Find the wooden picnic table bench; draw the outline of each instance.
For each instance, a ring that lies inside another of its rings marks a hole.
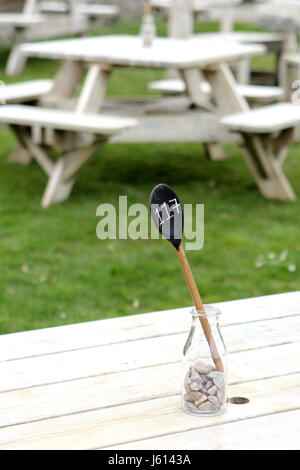
[[[147,107],[144,121],[144,128],[137,127],[136,132],[140,141],[152,141],[152,135],[163,134],[164,141],[172,132],[185,139],[183,129],[191,127],[194,131],[190,139],[199,140],[200,128],[206,125],[195,121],[196,112],[190,109],[191,105],[202,108],[207,105],[207,97],[199,85],[202,77],[209,85],[214,108],[209,107],[210,115],[215,115],[219,122],[221,117],[244,113],[251,115],[256,110],[251,110],[245,98],[240,92],[229,65],[233,61],[261,54],[264,50],[263,45],[241,44],[232,40],[226,41],[213,37],[209,39],[198,37],[182,40],[167,38],[156,38],[152,47],[144,48],[139,37],[123,35],[52,41],[23,44],[18,47],[7,64],[8,74],[20,73],[29,57],[35,57],[61,60],[63,64],[56,77],[49,93],[41,97],[40,105],[62,107],[65,101],[73,95],[86,69],[88,70],[81,92],[75,103],[76,112],[85,113],[98,112],[104,108],[107,87],[114,67],[130,67],[175,69],[181,76],[188,101],[185,105],[184,111],[189,111],[190,122],[186,112],[183,118],[172,106],[165,120],[166,112],[156,115],[153,111],[153,105]],[[257,134],[255,128],[244,140],[246,161],[263,195],[269,198],[285,200],[295,200],[295,195],[282,169],[282,164],[289,145],[293,142],[294,129],[299,123],[298,119],[290,119],[282,112],[278,117],[273,131],[263,136]],[[42,153],[43,135],[38,133],[41,137],[32,143],[39,147],[36,153]],[[3,111],[2,122],[15,125],[11,116]],[[281,110],[294,116],[293,106],[287,105]],[[131,116],[125,109],[116,109],[116,114]],[[59,177],[51,187],[59,189],[61,182]],[[124,134],[125,141],[130,141],[132,133]],[[265,107],[265,116],[271,116],[273,107],[268,111]],[[286,129],[287,118],[290,123],[290,128]],[[275,135],[280,125],[280,136]],[[178,132],[179,124],[182,128],[182,132]],[[275,149],[272,153],[264,149]],[[47,145],[52,139],[46,138]],[[69,194],[62,191],[66,198]],[[41,127],[37,118],[37,127]],[[34,125],[32,121],[27,125]],[[24,148],[24,138],[22,144]]]
[[[0,13],[0,25],[12,26],[16,28],[26,28],[29,26],[46,22],[46,17],[42,15],[38,14],[34,14],[16,13]]]
[[[0,84],[0,104],[15,103],[19,103],[30,102],[35,100],[42,96],[50,91],[53,85],[53,81],[49,79],[40,79],[8,84]]]
[[[248,84],[252,78],[259,80],[263,78],[268,80],[268,84],[272,80],[272,85],[278,85],[279,81],[279,70],[282,58],[282,54],[287,42],[287,34],[282,34],[266,32],[249,31],[245,32],[238,32],[234,31],[234,25],[237,12],[246,8],[253,12],[257,9],[257,5],[253,2],[246,4],[240,0],[210,1],[193,0],[189,1],[181,0],[151,0],[152,6],[156,9],[161,10],[167,13],[168,27],[168,33],[169,37],[178,38],[190,38],[194,33],[194,21],[199,15],[203,15],[207,19],[213,20],[217,19],[220,23],[220,32],[208,33],[200,33],[201,37],[208,37],[221,36],[226,40],[232,39],[243,43],[264,44],[268,52],[273,52],[276,56],[276,67],[274,72],[263,70],[258,71],[251,70],[251,66],[249,58],[244,58],[235,64],[238,81],[239,83]],[[249,18],[245,21],[252,21]]]
[[[221,311],[222,332],[229,352],[229,397],[240,397],[248,399],[248,403],[241,405],[229,403],[227,412],[221,416],[201,418],[184,414],[181,409],[181,358],[191,321],[190,308],[180,309],[97,321],[86,323],[4,335],[0,337],[1,406],[0,411],[0,449],[108,449],[112,450],[165,449],[180,450],[299,449],[300,418],[300,375],[299,371],[300,311],[300,292],[295,292],[217,304]]]
[[[82,35],[96,26],[100,24],[99,19],[104,18],[110,18],[116,16],[119,11],[118,7],[114,5],[91,3],[87,3],[83,0],[71,0],[61,1],[51,0],[47,1],[31,0],[24,0],[22,11],[17,13],[5,12],[0,12],[0,33],[1,39],[11,44],[13,43],[12,52],[16,45],[27,40],[40,39],[63,36],[69,34]]]
[[[46,209],[50,204],[60,202],[68,198],[73,187],[76,175],[82,167],[101,146],[112,136],[137,125],[136,119],[100,114],[87,113],[50,109],[34,106],[9,104],[0,106],[0,122],[9,123],[19,140],[22,149],[26,149],[29,154],[33,156],[49,178],[41,203]],[[41,144],[41,142],[60,151],[60,158],[55,162]],[[85,133],[90,134],[90,139],[86,141]],[[62,133],[62,141],[59,142],[59,133]],[[68,139],[64,138],[68,132]]]
[[[275,101],[282,100],[285,96],[285,90],[281,87],[241,84],[237,83],[237,89],[240,95],[246,98],[249,102],[253,102],[254,104],[261,103],[271,103]],[[184,81],[179,79],[166,79],[152,82],[148,85],[150,90],[162,93],[166,95],[179,95],[187,93]],[[208,83],[202,81],[199,85],[203,93],[211,94],[212,90]]]
[[[66,2],[49,0],[50,1],[44,0],[46,1],[39,2],[39,10],[42,12],[58,14],[67,13],[73,8],[77,14],[81,14],[92,17],[97,16],[103,17],[108,16],[114,16],[118,14],[119,10],[116,5],[112,5],[92,3],[86,3],[82,1],[75,3]]]
[[[212,7],[226,7],[230,6],[231,7],[236,6],[242,3],[242,0],[228,0],[225,2],[221,0],[192,0],[191,3],[193,11],[198,12],[204,11]],[[151,5],[155,8],[168,10],[172,4],[172,0],[151,0]]]
[[[61,60],[63,64],[54,80],[52,89],[39,100],[43,107],[64,107],[80,86],[80,80],[87,70],[82,88],[75,100],[75,110],[80,113],[97,112],[104,109],[107,86],[113,69],[119,67],[176,69],[184,81],[188,99],[183,106],[176,110],[172,106],[167,113],[163,105],[155,114],[153,103],[145,107],[145,114],[140,118],[141,104],[138,103],[132,114],[128,114],[126,107],[115,110],[116,115],[134,116],[138,113],[140,123],[135,132],[128,131],[122,134],[125,141],[158,141],[162,138],[169,141],[180,138],[183,142],[188,134],[188,141],[201,141],[202,128],[208,129],[210,141],[212,133],[210,122],[212,116],[218,123],[218,117],[211,113],[203,119],[203,113],[191,108],[191,105],[201,108],[207,102],[199,86],[200,80],[199,70],[202,70],[207,81],[210,85],[217,110],[222,114],[229,114],[243,110],[248,110],[248,105],[236,89],[236,84],[228,63],[247,57],[251,57],[264,53],[264,47],[259,45],[248,45],[235,42],[196,37],[189,40],[181,40],[166,38],[156,38],[152,47],[144,48],[140,37],[120,35],[114,36],[98,37],[29,43],[18,46],[7,64],[8,75],[20,73],[29,57],[35,57]],[[43,151],[43,132],[40,141],[35,138],[34,145],[39,146],[34,155]],[[3,110],[2,121],[16,126],[8,112],[6,120]],[[221,130],[216,126],[216,139],[221,139]],[[55,185],[58,191],[61,181],[57,178]],[[37,118],[36,127],[41,127]],[[46,138],[46,145],[52,139]],[[32,153],[32,141],[30,147],[29,153]],[[24,147],[24,138],[20,143]],[[182,132],[177,132],[180,125]],[[27,125],[33,125],[32,121]]]

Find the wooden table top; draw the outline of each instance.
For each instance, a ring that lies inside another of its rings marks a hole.
[[[249,398],[250,403],[242,405],[229,404],[227,412],[221,416],[201,418],[184,414],[181,410],[180,390],[181,386],[180,369],[182,351],[190,324],[189,308],[106,320],[0,336],[1,371],[0,449],[176,449],[180,450],[201,449],[299,449],[300,417],[300,363],[299,354],[300,328],[300,292],[217,304],[223,313],[221,322],[223,334],[229,353],[229,396]]]
[[[36,24],[45,23],[47,22],[47,17],[39,14],[12,13],[2,13],[1,11],[0,16],[0,24],[2,25],[6,25],[11,26],[20,27],[24,26],[25,27]]]
[[[149,47],[143,47],[141,37],[132,35],[112,35],[106,36],[61,40],[55,40],[22,44],[16,47],[8,65],[8,74],[19,73],[23,68],[28,57],[36,57],[60,60],[71,60],[107,64],[115,66],[126,66],[160,68],[199,68],[218,63],[235,61],[247,57],[263,54],[265,50],[263,45],[243,44],[231,40],[227,41],[221,38],[203,38],[195,36],[190,39],[155,38],[153,45]]]
[[[217,39],[226,41],[231,40],[244,44],[260,44],[269,45],[275,43],[283,43],[286,39],[284,34],[280,33],[267,32],[241,31],[235,31],[227,33],[219,32],[198,33],[193,36],[204,39]]]
[[[193,10],[196,12],[206,11],[207,9],[216,8],[225,8],[237,6],[241,4],[243,0],[231,0],[230,2],[227,0],[226,4],[224,4],[224,1],[220,0],[193,0]],[[170,9],[172,0],[151,0],[150,4],[154,7],[164,9]]]

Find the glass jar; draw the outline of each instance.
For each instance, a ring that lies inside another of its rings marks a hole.
[[[140,35],[142,39],[142,43],[144,47],[151,47],[153,44],[154,40],[156,36],[156,27],[154,17],[152,14],[152,9],[150,4],[145,3],[144,8],[144,14],[142,20],[141,28],[140,31]]]
[[[226,411],[227,405],[227,353],[225,344],[222,337],[219,325],[219,318],[221,313],[218,309],[209,306],[205,306],[205,312],[192,309],[192,323],[188,338],[184,348],[182,366],[182,404],[184,411],[191,414],[201,416],[209,416],[221,414]]]

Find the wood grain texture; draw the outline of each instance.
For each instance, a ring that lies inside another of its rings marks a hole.
[[[85,449],[102,448],[129,442],[142,440],[151,437],[167,435],[173,433],[193,430],[215,426],[216,431],[221,424],[263,416],[277,412],[279,408],[283,411],[293,410],[299,407],[298,393],[300,384],[299,377],[292,376],[281,379],[272,379],[273,381],[258,381],[248,384],[243,388],[236,387],[232,389],[234,395],[239,395],[244,391],[250,399],[250,403],[242,406],[230,405],[228,411],[223,415],[202,419],[182,413],[180,400],[179,396],[162,398],[109,408],[31,423],[23,424],[0,429],[0,449]]]
[[[6,85],[0,85],[0,102],[7,103],[20,103],[34,100],[38,98],[42,95],[49,92],[53,83],[52,80],[44,79],[34,80]]]
[[[14,57],[8,64],[7,73],[12,74],[20,73],[28,57],[36,57],[61,60],[69,60],[107,64],[118,66],[148,67],[159,68],[178,68],[203,67],[222,62],[232,62],[247,57],[263,54],[265,46],[241,44],[237,42],[220,40],[216,38],[203,40],[198,37],[187,39],[156,38],[152,47],[144,48],[140,37],[134,36],[119,35],[100,37],[46,41],[38,43],[26,43],[21,45],[15,50]]]
[[[186,340],[188,309],[142,315],[4,336],[0,338],[0,352],[7,353],[7,360],[0,363],[1,378],[0,449],[91,449],[102,448],[123,449],[212,449],[247,448],[279,448],[279,434],[282,448],[297,448],[295,435],[298,431],[300,372],[299,352],[300,336],[299,292],[283,295],[225,303],[220,308],[225,311],[223,332],[230,353],[229,396],[245,396],[251,402],[239,406],[230,404],[226,413],[220,416],[201,419],[182,413],[180,399],[180,370],[181,348]],[[285,437],[278,431],[277,422],[287,432]],[[175,318],[174,329],[169,331],[170,317]],[[118,320],[120,329],[114,336]],[[81,340],[82,337],[89,338],[90,342]]]
[[[0,391],[5,391],[34,386],[117,372],[131,370],[163,364],[175,363],[181,360],[183,346],[186,339],[186,334],[160,337],[111,345],[95,347],[48,355],[22,359],[6,362],[0,364],[0,375],[5,378],[0,385]],[[291,343],[275,346],[274,339],[270,341],[272,347],[268,347],[251,350],[250,342],[245,340],[245,333],[238,332],[239,341],[236,351],[229,343],[228,348],[231,354],[230,363],[230,368],[234,373],[235,381],[248,380],[276,375],[279,370],[281,374],[297,372],[299,368],[298,355],[299,343]],[[253,328],[253,336],[257,339],[257,331]],[[288,342],[288,338],[281,338],[281,342]],[[297,341],[299,338],[299,330],[295,333]],[[264,355],[264,363],[259,359],[262,354]],[[238,353],[240,347],[247,350]],[[281,358],[286,360],[281,366]],[[255,368],[250,364],[255,364]]]
[[[248,419],[226,424],[208,429],[199,429],[158,438],[109,448],[112,450],[199,450],[299,450],[300,416],[300,409],[288,412],[268,415],[253,419]]]
[[[249,133],[271,133],[297,126],[300,122],[300,110],[299,106],[291,103],[279,103],[241,113],[228,116],[222,119],[222,124],[234,131],[239,131]]]
[[[170,364],[152,366],[115,373],[102,374],[92,377],[74,379],[68,382],[64,381],[47,385],[38,385],[31,388],[20,388],[14,391],[1,393],[0,426],[5,426],[40,419],[94,409],[156,398],[178,394],[180,387],[180,361]],[[247,375],[251,375],[252,379],[263,379],[265,374],[264,367],[268,367],[267,376],[283,375],[300,371],[300,367],[296,360],[290,368],[286,368],[280,362],[280,357],[272,361],[272,354],[268,357],[268,361],[255,369],[251,363],[259,356],[255,352],[260,351],[262,355],[265,351],[259,349],[252,352],[236,353],[230,356],[229,384],[247,381],[247,377],[241,376],[243,366]],[[299,329],[299,325],[288,324],[282,331],[281,327],[284,322],[275,321],[272,326],[260,325],[260,334],[268,334],[270,339],[276,330],[279,338],[280,332],[287,339],[286,335],[287,329]],[[279,357],[281,353],[289,360],[289,350],[282,351],[279,347]],[[235,329],[237,336],[246,334],[245,331],[239,333],[239,327],[230,327]],[[174,345],[175,349],[181,344],[178,340]],[[25,380],[26,374],[21,378]],[[295,346],[299,348],[299,342]],[[62,362],[60,367],[64,367]],[[233,332],[230,337],[234,336]]]
[[[190,313],[192,307],[165,311],[163,315],[159,312],[117,318],[31,331],[9,334],[0,336],[0,362],[21,358],[36,356],[111,344],[181,333],[187,334],[191,322]],[[220,320],[224,335],[226,335],[227,327],[233,325],[239,325],[272,319],[278,319],[300,315],[300,292],[284,294],[212,304],[221,310],[222,314]],[[256,347],[264,343],[264,338],[256,337]],[[295,334],[295,330],[289,332]]]

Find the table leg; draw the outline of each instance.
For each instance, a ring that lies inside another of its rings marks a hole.
[[[169,9],[168,14],[168,36],[172,38],[183,39],[189,38],[193,34],[194,26],[194,16],[193,9],[191,3],[184,0],[173,0]]]
[[[282,164],[289,148],[284,143],[280,143],[280,140],[273,140],[271,135],[256,135],[243,134],[246,150],[246,158],[248,165],[254,176],[257,184],[262,194],[269,199],[288,200],[295,200],[296,198],[295,194],[289,182],[282,169]]]
[[[79,86],[80,81],[84,73],[84,64],[80,62],[66,61],[61,66],[57,73],[51,90],[40,98],[39,103],[41,105],[50,106],[61,107],[64,101],[72,97],[77,90]]]
[[[75,182],[75,177],[81,168],[91,157],[99,147],[105,143],[106,139],[97,139],[90,145],[79,149],[75,149],[61,156],[57,162],[55,163],[46,188],[42,198],[42,205],[45,209],[52,204],[61,202],[68,199]]]
[[[250,59],[243,59],[239,61],[237,65],[237,79],[238,83],[243,84],[249,84],[250,82],[250,74],[251,76],[250,67]]]
[[[30,153],[28,151],[23,145],[19,144],[10,154],[7,159],[9,163],[16,163],[22,165],[29,165],[32,161],[32,157]]]
[[[42,206],[47,207],[54,203],[60,202],[68,198],[74,185],[76,175],[82,166],[91,158],[94,153],[106,140],[95,136],[89,139],[89,143],[84,145],[80,144],[80,138],[72,133],[65,133],[65,144],[62,148],[67,149],[55,164],[42,199]],[[93,64],[89,68],[74,111],[78,114],[91,113],[97,113],[102,106],[105,96],[111,68],[105,66]],[[60,79],[65,81],[65,76],[72,74],[72,67],[75,67],[75,77],[72,77],[73,80],[72,93],[73,94],[82,75],[82,66],[79,64],[65,65],[66,69],[61,71],[61,76],[56,80],[54,90],[59,84]],[[66,95],[66,89],[63,94]]]
[[[219,64],[214,67],[206,69],[203,72],[205,78],[210,84],[212,88],[213,100],[214,100],[221,115],[227,115],[232,113],[236,113],[249,110],[250,108],[246,100],[237,91],[237,83],[228,65],[224,64]]]
[[[285,152],[289,143],[292,141],[292,133],[282,133],[279,137],[275,138],[271,135],[264,135],[244,134],[243,137],[245,145],[244,157],[261,192],[265,196],[272,199],[291,200],[295,200],[295,195],[282,169],[282,156]],[[249,106],[245,99],[237,93],[235,80],[232,73],[227,65],[222,64],[217,66],[213,69],[205,70],[204,75],[212,87],[214,99],[222,116],[250,110]]]
[[[95,113],[99,111],[103,104],[111,71],[111,67],[107,67],[103,65],[97,65],[95,64],[90,66],[76,106],[76,112],[79,113],[87,112],[91,113]]]
[[[69,150],[63,154],[55,164],[42,199],[42,206],[47,207],[53,203],[61,202],[69,197],[74,184],[76,175],[85,162],[89,160],[97,149],[101,144],[101,139],[94,137],[89,144],[73,150],[71,145],[76,146],[77,137],[69,133],[65,133],[65,143],[64,148]],[[80,114],[89,113],[97,113],[103,102],[110,73],[110,68],[101,67],[100,65],[91,65],[88,71],[79,97],[76,105],[75,112]],[[65,97],[68,92],[71,96],[75,92],[83,72],[82,64],[74,63],[65,64],[56,80],[51,94],[57,97],[56,90],[58,89]],[[66,76],[71,77],[71,88],[61,90],[60,83],[66,81]]]
[[[42,206],[47,208],[50,204],[61,202],[69,197],[74,184],[76,175],[82,166],[91,158],[94,153],[107,139],[96,137],[91,137],[90,143],[78,148],[72,148],[78,141],[72,132],[71,139],[67,139],[70,133],[66,133],[65,144],[63,147],[67,148],[69,143],[69,151],[64,152],[55,164],[48,181],[42,200]],[[92,65],[89,69],[78,100],[75,112],[79,114],[90,113],[97,113],[103,102],[110,73],[110,68],[102,67],[98,65]]]
[[[107,139],[99,139],[99,137],[91,136],[90,143],[77,149],[72,149],[72,139],[75,145],[75,138],[73,132],[69,143],[69,151],[63,154],[55,165],[54,170],[50,178],[42,200],[42,207],[48,207],[51,203],[60,202],[68,198],[70,194],[75,181],[75,177],[80,169],[92,156],[99,147]],[[93,113],[97,113],[103,104],[111,71],[111,68],[106,66],[93,64],[89,67],[75,110],[76,114]],[[66,136],[65,142],[65,148],[68,148]]]
[[[48,177],[48,182],[42,198],[42,206],[47,207],[52,204],[64,201],[69,197],[75,181],[76,175],[82,167],[103,144],[107,141],[107,137],[98,137],[94,139],[88,144],[84,143],[78,144],[79,139],[75,140],[69,139],[70,149],[62,151],[60,157],[56,162],[52,160],[49,149],[41,144],[37,144],[32,141],[30,129],[18,126],[11,126],[23,148],[29,154],[31,158],[33,157]]]
[[[179,72],[185,84],[186,88],[186,92],[192,103],[192,104],[200,106],[208,105],[209,101],[208,95],[202,91],[200,84],[203,79],[199,70],[197,69],[184,69]]]
[[[285,59],[286,54],[293,53],[297,54],[299,51],[298,45],[297,34],[292,32],[286,34],[284,44],[280,54],[278,67],[279,71],[279,85],[284,88],[285,92],[285,99],[290,101],[292,91],[291,86],[293,79],[293,73],[295,70],[295,65],[293,65],[287,61]],[[297,71],[299,74],[299,65]]]
[[[194,105],[203,107],[211,110],[212,108],[208,95],[204,93],[201,89],[200,85],[203,80],[203,77],[200,71],[196,69],[184,69],[179,72],[186,86],[187,94],[191,100]],[[218,142],[206,142],[203,143],[207,157],[211,160],[222,160],[228,157],[227,156],[223,149],[222,145]]]
[[[50,176],[53,170],[53,163],[51,159],[48,155],[46,151],[38,144],[36,144],[32,141],[32,137],[29,129],[25,127],[17,126],[10,126],[16,135],[19,141],[22,146],[30,156],[30,157],[35,159],[40,166],[47,175]]]
[[[25,154],[36,160],[49,178],[42,200],[42,206],[47,207],[54,203],[60,202],[68,198],[74,184],[76,175],[81,168],[92,156],[97,149],[106,142],[107,138],[71,132],[63,132],[52,129],[42,129],[37,126],[32,129],[20,126],[11,126],[18,138],[22,152],[17,152],[20,158]],[[96,65],[91,65],[89,69],[76,106],[75,113],[97,113],[103,102],[110,73],[110,68]],[[80,80],[84,72],[83,64],[69,61],[63,64],[56,77],[51,91],[40,100],[40,104],[56,107],[66,99],[72,97],[79,85]],[[61,155],[57,161],[53,162],[48,149],[52,146],[60,151]]]

